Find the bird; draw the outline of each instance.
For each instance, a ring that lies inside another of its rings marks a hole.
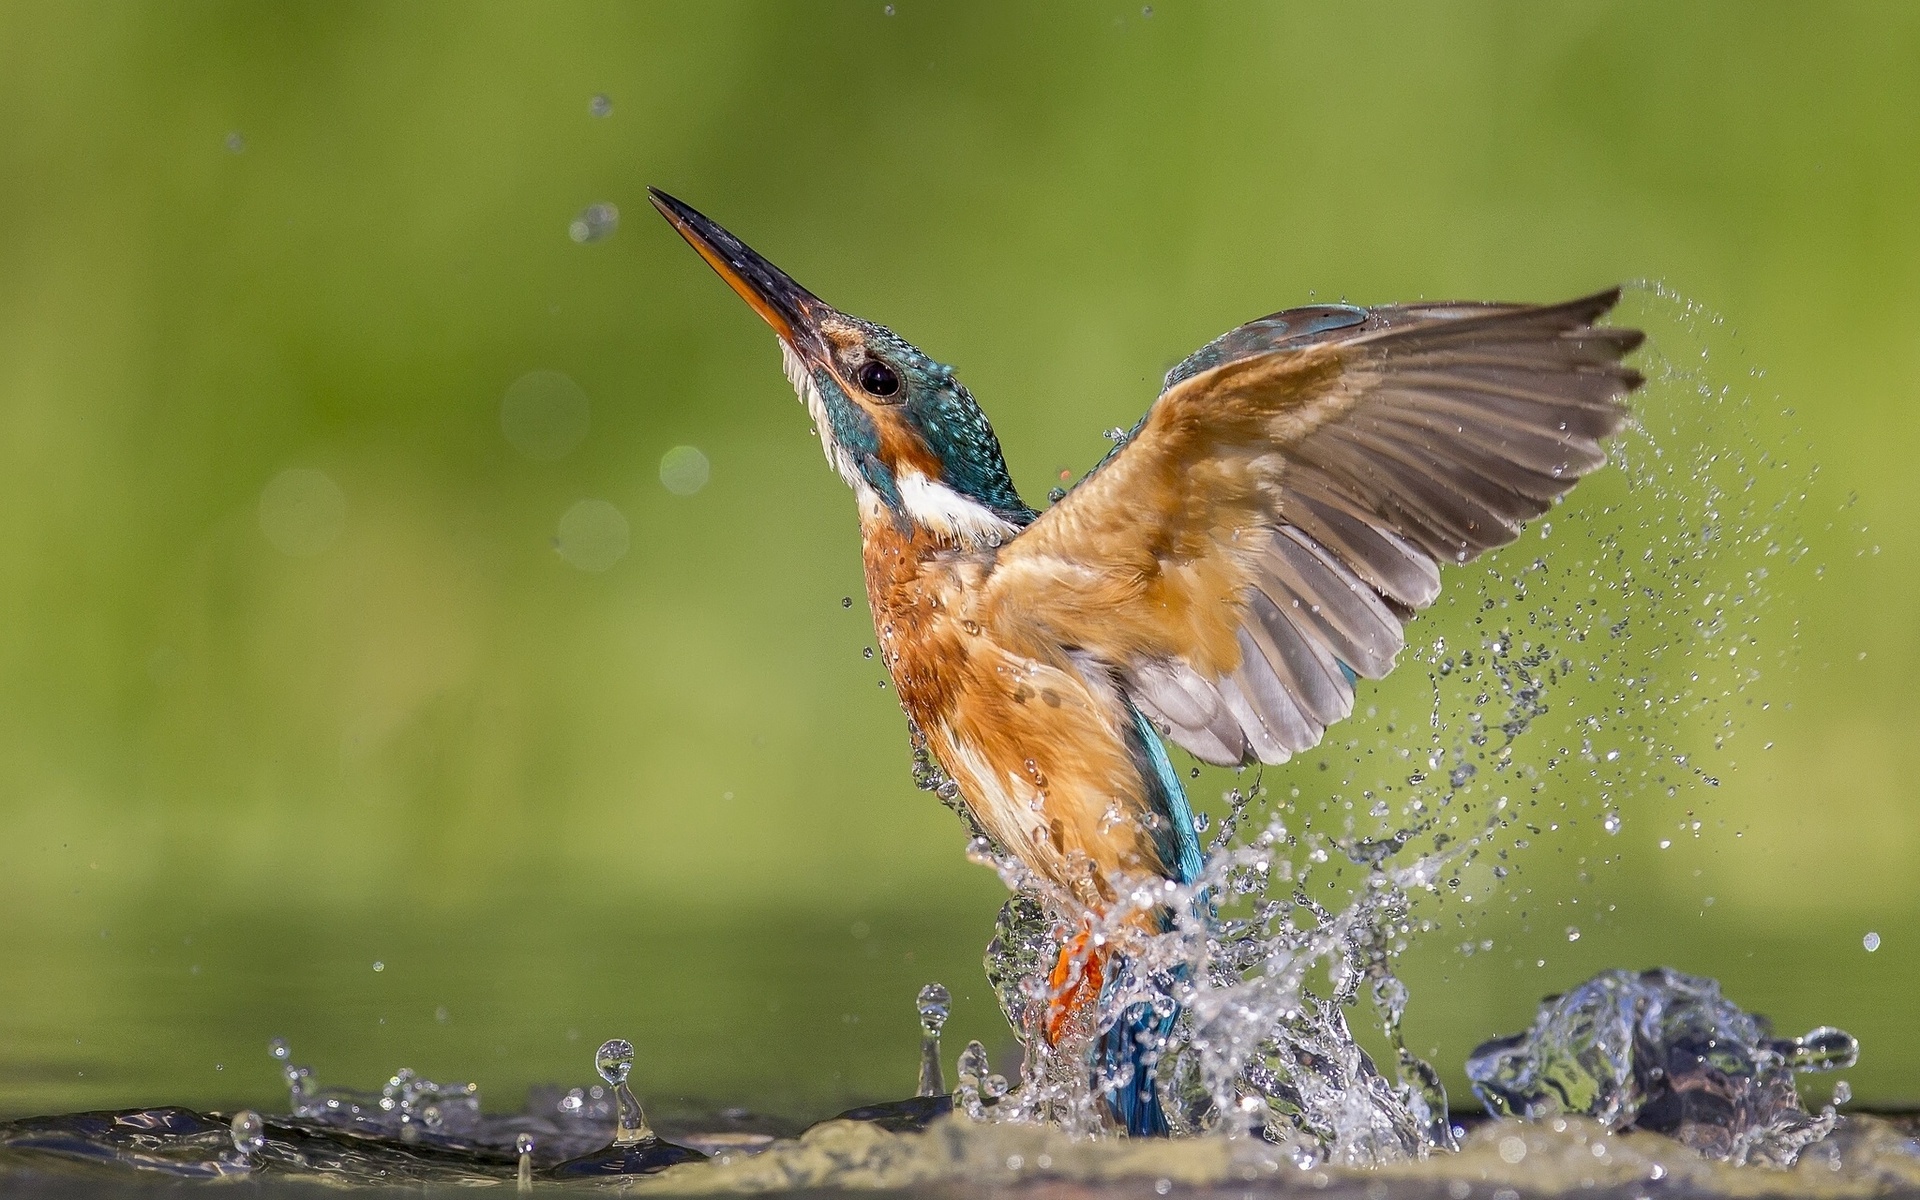
[[[1142,418],[1092,470],[1042,512],[1022,500],[987,415],[952,370],[887,328],[829,306],[711,219],[660,189],[648,189],[656,210],[775,332],[785,373],[812,418],[830,465],[855,493],[867,596],[883,657],[910,728],[955,785],[969,819],[1081,924],[1057,946],[1041,1033],[1054,1046],[1078,1038],[1101,1077],[1111,1122],[1134,1136],[1169,1132],[1152,1070],[1173,1022],[1166,1006],[1137,1005],[1102,1019],[1100,996],[1127,967],[1128,940],[1167,930],[1173,915],[1152,897],[1199,879],[1204,865],[1193,813],[1167,744],[1211,765],[1277,764],[1312,747],[1354,707],[1357,686],[1391,671],[1410,620],[1439,596],[1442,564],[1462,564],[1509,542],[1607,458],[1604,443],[1620,428],[1642,375],[1623,362],[1644,340],[1641,331],[1599,323],[1620,298],[1617,286],[1562,303],[1425,302],[1368,307],[1324,303],[1265,315],[1222,334],[1173,367]]]

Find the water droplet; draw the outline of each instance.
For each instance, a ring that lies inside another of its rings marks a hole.
[[[1824,1071],[1852,1068],[1858,1061],[1858,1040],[1845,1031],[1834,1027],[1821,1026],[1793,1041],[1789,1064],[1797,1071]]]
[[[1877,951],[1881,943],[1880,935],[1876,932],[1869,931],[1863,938],[1862,942],[1864,949],[1869,953]]]
[[[627,1082],[634,1060],[633,1045],[625,1039],[615,1038],[602,1043],[596,1052],[595,1063],[596,1070],[613,1091],[616,1110],[616,1130],[613,1144],[621,1146],[635,1145],[653,1140],[654,1135],[647,1122],[642,1108]]]
[[[1461,787],[1476,774],[1477,769],[1473,763],[1463,763],[1456,766],[1449,774],[1449,780],[1451,785],[1456,788]]]
[[[264,1123],[259,1114],[249,1109],[242,1109],[233,1116],[229,1129],[231,1140],[235,1151],[244,1158],[259,1150],[265,1144]]]
[[[890,17],[895,15],[896,11],[895,6],[891,4],[887,4],[883,6],[883,14]]]
[[[532,1191],[532,1154],[535,1142],[531,1133],[521,1132],[515,1137],[515,1151],[518,1156],[516,1184],[519,1192],[528,1192]]]
[[[1047,496],[1050,503],[1058,503],[1066,497],[1067,493],[1066,489],[1058,487],[1048,489]]]
[[[554,545],[561,558],[580,570],[597,573],[608,570],[628,552],[630,545],[630,529],[624,514],[612,504],[599,499],[583,499],[572,506],[561,516]]]
[[[918,993],[916,1007],[922,1031],[921,1060],[916,1094],[920,1096],[935,1096],[944,1094],[945,1088],[940,1057],[940,1032],[950,1013],[951,997],[944,985],[934,982],[926,985]]]
[[[1604,830],[1610,835],[1617,834],[1621,826],[1621,818],[1618,811],[1610,809],[1604,812],[1602,822]]]
[[[1577,942],[1581,936],[1581,932],[1577,927],[1569,926],[1566,931],[1567,940],[1570,942]]]
[[[595,1070],[608,1085],[617,1086],[627,1081],[634,1060],[634,1049],[631,1043],[625,1039],[615,1038],[603,1042],[596,1051]]]
[[[849,609],[852,607],[853,601],[850,596],[844,596],[841,601],[842,609]]]
[[[575,243],[585,244],[601,241],[613,234],[618,226],[619,214],[616,205],[602,202],[588,206],[569,224],[569,235]]]
[[[664,454],[660,462],[659,473],[661,481],[668,491],[676,495],[689,496],[699,492],[708,483],[710,476],[710,462],[701,450],[694,446],[674,446]]]
[[[385,971],[385,965],[383,961],[377,960],[373,962],[372,967],[373,971],[377,973]]]
[[[1119,442],[1123,440],[1126,436],[1126,431],[1120,427],[1116,426],[1103,431],[1103,437],[1110,441]]]
[[[1852,1091],[1849,1081],[1841,1080],[1836,1082],[1833,1092],[1831,1102],[1836,1107],[1843,1106],[1852,1100]]]
[[[603,93],[598,93],[591,98],[589,104],[589,113],[592,118],[603,119],[611,115],[613,108],[613,104],[609,96]]]
[[[951,997],[947,987],[937,982],[932,982],[923,987],[918,994],[916,1004],[920,1022],[924,1031],[931,1034],[938,1034],[946,1021],[951,1011]]]
[[[280,472],[263,488],[258,505],[258,520],[263,533],[276,548],[291,557],[311,557],[325,551],[342,532],[346,514],[345,494],[330,477],[316,469],[292,468]]]
[[[1498,1144],[1497,1149],[1500,1159],[1509,1164],[1518,1164],[1526,1158],[1528,1150],[1525,1140],[1520,1137],[1511,1135],[1501,1139]]]
[[[231,131],[224,137],[224,146],[229,152],[237,155],[244,152],[246,148],[246,142],[242,134],[237,131]]]
[[[268,1043],[268,1047],[271,1057],[278,1061],[285,1062],[290,1054],[290,1047],[286,1040],[280,1037],[272,1037]]]

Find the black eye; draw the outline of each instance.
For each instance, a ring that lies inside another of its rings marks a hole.
[[[883,363],[876,360],[868,360],[858,369],[856,377],[858,384],[868,393],[877,397],[890,397],[899,390],[899,378],[893,370]]]

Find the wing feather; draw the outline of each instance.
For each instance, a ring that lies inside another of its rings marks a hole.
[[[1065,499],[997,551],[987,567],[979,605],[1001,635],[1036,656],[1086,654],[1106,663],[1148,718],[1194,755],[1210,762],[1280,761],[1313,745],[1354,707],[1354,679],[1383,677],[1404,645],[1404,622],[1438,596],[1440,562],[1460,562],[1512,540],[1583,476],[1606,462],[1602,443],[1625,419],[1624,399],[1642,380],[1620,361],[1641,343],[1639,331],[1593,324],[1618,301],[1614,290],[1557,305],[1425,304],[1371,309],[1325,306],[1274,314],[1221,336],[1169,373],[1166,389],[1131,438]]]

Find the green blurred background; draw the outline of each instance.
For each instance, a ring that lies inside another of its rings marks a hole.
[[[1912,464],[1920,447],[1920,14],[1907,4],[987,4],[0,4],[0,1113],[153,1102],[275,1103],[266,1038],[284,1034],[324,1082],[376,1084],[395,1066],[475,1080],[504,1107],[531,1081],[585,1082],[595,1041],[620,1033],[638,1044],[640,1092],[658,1103],[745,1103],[803,1115],[912,1088],[915,988],[938,977],[959,997],[951,1034],[1007,1045],[978,966],[1001,885],[962,857],[958,822],[911,784],[902,719],[870,660],[852,511],[780,375],[771,336],[646,208],[644,186],[663,185],[726,223],[816,291],[953,361],[993,415],[1029,499],[1105,451],[1100,429],[1132,423],[1168,364],[1231,324],[1308,298],[1563,297],[1619,279],[1654,279],[1725,323],[1639,292],[1641,310],[1715,346],[1705,376],[1754,400],[1726,444],[1812,478],[1796,517],[1815,569],[1777,573],[1764,715],[1713,797],[1709,830],[1658,848],[1700,799],[1651,787],[1618,797],[1627,825],[1611,842],[1589,822],[1535,848],[1522,876],[1535,911],[1500,903],[1469,924],[1494,950],[1463,957],[1445,932],[1409,952],[1410,1036],[1464,1096],[1459,1063],[1476,1040],[1523,1025],[1537,998],[1603,966],[1665,964],[1712,975],[1790,1032],[1831,1021],[1863,1037],[1855,1094],[1874,1103],[1918,1099],[1920,534]],[[618,230],[583,244],[568,228],[593,203],[618,206]],[[1576,944],[1544,906],[1577,894],[1590,915]],[[1443,607],[1422,638],[1467,621]]]

